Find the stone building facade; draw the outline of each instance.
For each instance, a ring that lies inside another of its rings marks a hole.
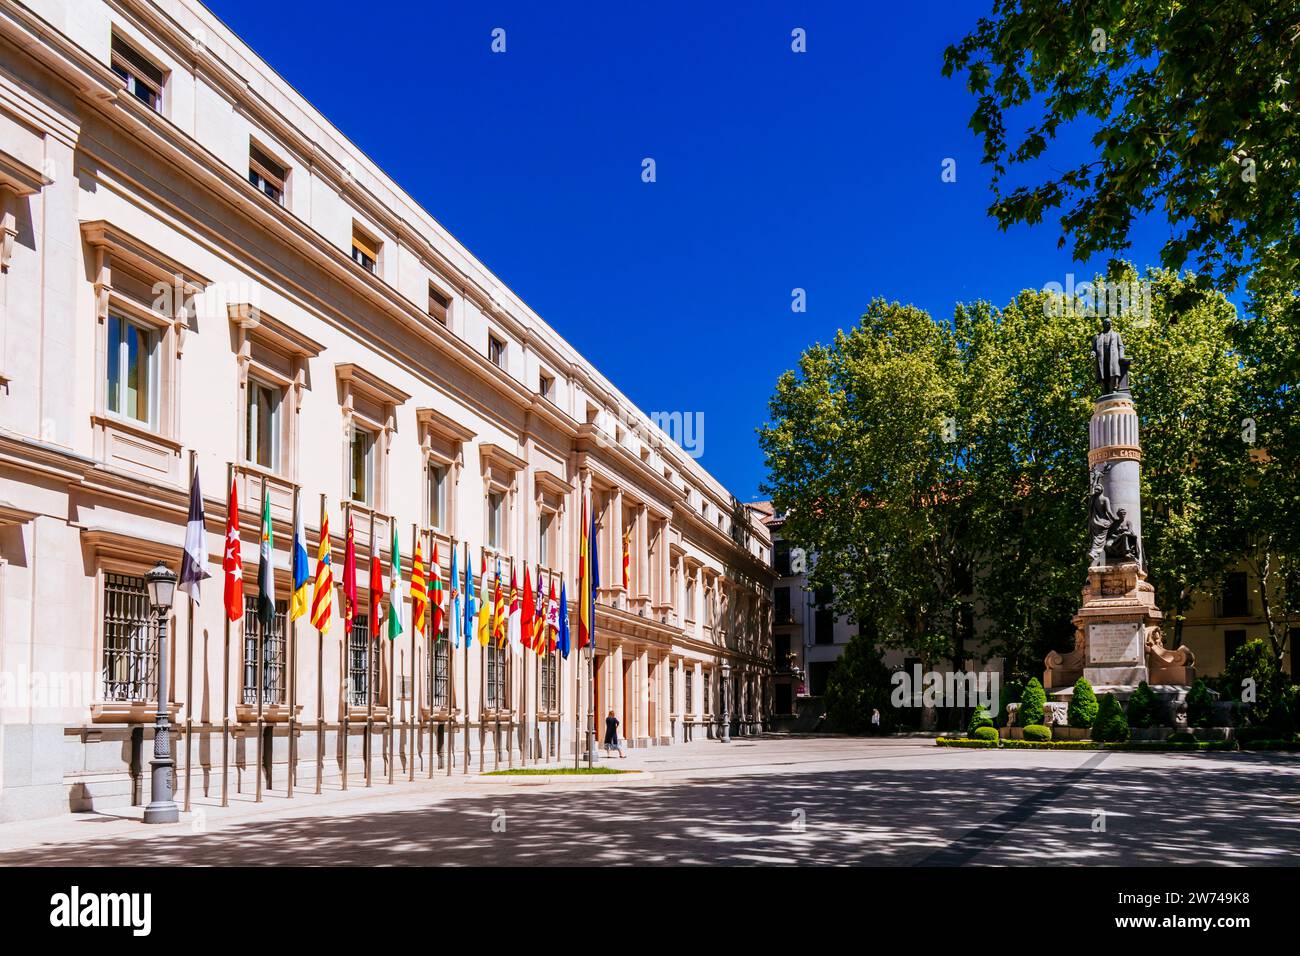
[[[226,748],[232,784],[251,789],[257,700],[253,612],[226,628],[220,575],[228,487],[239,493],[246,599],[255,600],[259,520],[265,494],[273,516],[278,616],[263,641],[262,717],[271,786],[282,786],[291,725],[302,787],[312,781],[320,743],[329,785],[347,768],[359,776],[366,718],[373,724],[372,766],[402,774],[446,768],[547,759],[572,759],[577,721],[615,710],[632,745],[660,745],[715,734],[727,699],[733,734],[761,729],[771,695],[771,547],[768,531],[660,427],[629,400],[197,1],[0,2],[0,624],[0,821],[139,800],[159,683],[182,732],[174,747],[197,795],[219,793]],[[374,541],[387,576],[394,528],[408,577],[413,540],[437,544],[445,583],[453,546],[478,574],[483,559],[564,581],[574,602],[582,501],[595,510],[601,567],[593,667],[512,651],[448,650],[426,637],[396,639],[371,641],[364,566]],[[319,635],[306,618],[287,619],[294,497],[302,511],[313,570],[323,510],[329,515],[335,579],[341,578],[347,514],[355,527],[361,600],[356,630]],[[178,595],[168,626],[174,652],[162,682],[143,576],[159,559],[178,569],[193,468],[205,495],[209,579],[197,607]]]

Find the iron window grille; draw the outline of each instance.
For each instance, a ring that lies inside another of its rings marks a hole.
[[[541,673],[541,708],[543,712],[552,713],[558,711],[558,663],[556,654],[549,653],[542,656]]]
[[[381,672],[380,651],[378,643],[370,639],[368,615],[358,615],[354,618],[348,641],[349,680],[348,680],[350,706],[365,707],[369,704],[368,695],[370,677],[372,673],[377,681]],[[371,669],[367,670],[367,646],[371,651]],[[379,704],[377,695],[374,703]]]
[[[262,701],[264,705],[282,705],[286,703],[285,677],[287,672],[286,659],[287,601],[276,601],[273,622],[262,638]],[[242,698],[244,704],[253,705],[257,703],[257,654],[258,634],[262,626],[257,617],[257,596],[245,596],[245,611]]]
[[[104,630],[103,693],[105,701],[151,701],[157,699],[157,623],[150,607],[145,578],[109,572],[104,578]]]
[[[497,710],[506,709],[508,705],[506,686],[507,648],[498,646],[493,642],[486,647],[486,681],[487,685],[486,704],[488,710]]]
[[[435,708],[445,710],[449,708],[450,664],[450,647],[448,638],[443,634],[433,640],[433,667],[430,673],[429,697]]]

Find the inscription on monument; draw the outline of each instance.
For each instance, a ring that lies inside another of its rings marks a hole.
[[[1090,623],[1088,631],[1088,663],[1142,663],[1139,637],[1139,625],[1135,623]]]

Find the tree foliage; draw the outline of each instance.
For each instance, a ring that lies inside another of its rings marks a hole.
[[[825,697],[826,716],[835,730],[851,734],[864,734],[871,730],[871,716],[874,708],[881,712],[881,730],[886,733],[892,728],[893,718],[890,706],[890,670],[884,665],[879,651],[865,635],[859,633],[851,639],[828,676]]]

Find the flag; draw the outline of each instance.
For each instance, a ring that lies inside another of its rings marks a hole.
[[[460,586],[458,562],[458,551],[453,541],[450,565],[449,581],[451,593],[451,610],[448,629],[449,639],[453,647],[459,648],[464,624],[464,619],[462,615],[462,602]]]
[[[588,532],[589,528],[587,520],[587,503],[585,495],[582,502],[579,561],[579,585],[578,648],[586,647],[589,639],[588,603],[586,597],[590,582],[590,544]]]
[[[630,542],[632,530],[631,524],[625,530],[623,536],[622,575],[622,583],[625,593],[628,589],[629,585],[630,551]]]
[[[596,622],[596,601],[600,584],[598,538],[598,528],[593,500],[589,538],[591,546],[589,560],[590,581],[587,592],[587,599],[589,603],[589,616],[588,640],[594,652],[594,633]]]
[[[417,533],[411,573],[412,627],[417,634],[423,634],[425,629],[428,595],[426,589],[422,551],[422,543]]]
[[[500,558],[496,558],[493,605],[492,610],[492,635],[499,647],[507,641],[507,613],[503,591]]]
[[[431,557],[428,568],[427,581],[429,586],[433,619],[433,632],[435,639],[441,635],[444,617],[444,597],[437,541],[433,542]]]
[[[467,550],[465,572],[465,609],[464,623],[462,635],[467,649],[476,638],[476,623],[477,607],[474,590],[474,582]]]
[[[522,625],[521,616],[522,612],[514,568],[512,564],[511,571],[510,597],[507,626],[507,640],[512,646],[517,643],[522,643],[521,629]]]
[[[332,623],[333,601],[333,580],[331,546],[328,513],[322,506],[320,539],[318,547],[317,564],[311,614],[311,623],[322,635],[328,632]]]
[[[383,614],[382,601],[385,588],[381,568],[380,556],[372,534],[370,542],[370,570],[369,585],[370,633],[372,637],[377,637]]]
[[[200,603],[201,582],[211,576],[205,569],[207,553],[204,506],[200,490],[199,473],[196,467],[192,480],[184,546],[177,587],[188,595],[190,600],[196,604]]]
[[[291,558],[291,570],[292,586],[290,608],[290,620],[295,620],[307,613],[309,604],[309,559],[306,545],[305,530],[303,525],[300,507],[299,495],[295,495],[294,506],[294,525]]]
[[[531,649],[534,645],[535,619],[535,607],[531,584],[529,569],[525,566],[523,582],[523,603],[521,611],[522,617],[520,632],[520,642],[523,646]]]
[[[399,539],[396,522],[392,522],[392,540],[390,560],[389,595],[389,619],[388,636],[390,640],[395,640],[403,631],[401,620],[403,603],[401,568],[399,548]]]
[[[546,612],[543,647],[546,653],[554,652],[557,646],[560,621],[560,603],[556,595],[554,577],[551,577],[549,592],[546,599]],[[563,594],[563,584],[561,590]]]
[[[269,495],[263,494],[263,505],[261,539],[259,553],[257,619],[265,630],[271,629],[274,623],[275,607],[273,552],[274,548]]]
[[[224,600],[227,617],[232,622],[238,620],[243,614],[243,573],[242,566],[237,485],[232,481],[228,503],[228,516],[223,553]]]
[[[351,510],[349,507],[345,551],[345,562],[343,572],[343,621],[345,633],[350,634],[357,611],[357,570],[353,520]]]
[[[556,631],[557,635],[557,647],[565,659],[569,656],[571,642],[570,637],[569,617],[566,590],[566,586],[562,580],[560,592],[558,611],[558,619]]]
[[[482,557],[482,589],[483,595],[481,604],[479,605],[476,626],[476,636],[480,644],[486,646],[492,634],[491,625],[491,613],[494,607],[486,561],[485,553]]]

